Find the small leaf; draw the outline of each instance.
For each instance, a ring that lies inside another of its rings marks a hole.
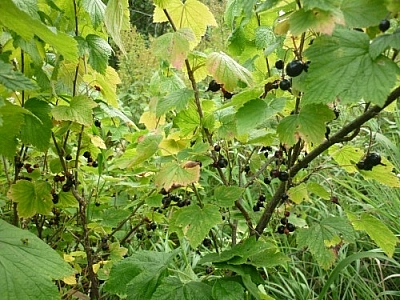
[[[396,244],[400,241],[393,232],[380,220],[366,213],[362,213],[359,217],[348,212],[349,221],[350,220],[356,230],[361,230],[366,231],[372,240],[390,257],[392,257],[394,253]]]
[[[92,124],[93,120],[92,113],[92,109],[98,105],[89,98],[83,95],[81,95],[72,98],[69,106],[64,105],[60,105],[53,108],[52,112],[53,116],[56,120],[71,121],[84,125],[89,126]]]
[[[17,209],[20,217],[29,218],[37,213],[44,214],[48,214],[51,210],[53,206],[51,192],[51,186],[48,182],[19,180],[16,184],[12,185],[8,193],[9,198],[18,203]]]
[[[151,300],[169,300],[173,299],[192,300],[213,300],[212,294],[211,290],[212,290],[211,286],[201,282],[193,281],[189,281],[184,283],[176,277],[166,277],[158,287],[156,291],[152,296]]]
[[[215,188],[214,192],[214,196],[216,204],[223,207],[229,207],[233,205],[236,200],[238,200],[241,195],[244,191],[244,189],[240,187],[232,186],[219,186]]]
[[[257,49],[261,49],[266,48],[270,45],[275,43],[276,42],[276,38],[272,28],[265,26],[260,26],[256,28],[255,35],[255,44],[257,48]]]
[[[190,184],[198,182],[200,175],[200,166],[198,165],[192,168],[186,168],[176,163],[170,163],[161,167],[160,171],[156,174],[155,179],[155,184],[160,188],[164,188],[167,192],[172,188],[184,187]]]
[[[101,74],[105,74],[106,69],[108,65],[108,59],[112,52],[112,49],[108,42],[102,38],[94,34],[90,34],[86,36],[86,41],[89,48],[89,58],[88,62],[93,68],[95,70]]]
[[[196,205],[191,205],[183,208],[174,213],[171,220],[171,231],[175,231],[179,234],[182,233],[189,241],[190,245],[194,248],[196,248],[208,234],[209,230],[217,224],[221,222],[221,215],[217,206],[209,204],[207,204],[202,208]]]
[[[222,52],[213,52],[209,54],[206,64],[207,69],[213,77],[218,83],[223,84],[225,89],[228,91],[233,91],[236,86],[237,88],[239,81],[241,81],[249,86],[252,80],[252,76],[250,72],[245,68],[239,64],[229,56]]]
[[[23,300],[29,300],[33,298],[40,299],[56,299],[60,297],[57,287],[52,280],[56,279],[60,280],[72,274],[73,270],[60,256],[58,253],[32,233],[27,230],[23,230],[11,225],[0,219],[0,259],[1,263],[0,282],[1,298],[5,300],[10,300],[14,299]]]

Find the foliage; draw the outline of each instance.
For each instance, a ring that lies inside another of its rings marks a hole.
[[[129,26],[137,12],[127,0],[37,1],[5,0],[0,3],[2,14],[0,36],[0,202],[1,260],[4,270],[0,286],[6,299],[104,298],[153,299],[350,299],[355,294],[364,299],[378,298],[395,299],[399,294],[398,238],[395,234],[400,228],[395,209],[389,203],[398,199],[400,155],[396,146],[400,121],[397,100],[400,96],[398,0],[316,1],[228,1],[222,16],[222,4],[195,0],[157,0],[151,13],[154,24],[141,24],[139,31]],[[139,7],[149,13],[148,2]],[[118,56],[118,65],[109,61]]]

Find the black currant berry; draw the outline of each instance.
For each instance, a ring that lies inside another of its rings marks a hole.
[[[260,194],[259,198],[257,199],[261,202],[264,202],[266,200],[266,196],[264,194]]]
[[[284,225],[280,225],[279,227],[278,225],[277,232],[280,234],[284,234],[285,230],[285,226]]]
[[[191,204],[191,200],[189,199],[185,199],[184,202],[185,206],[189,206]]]
[[[295,77],[300,75],[304,69],[304,65],[302,61],[298,60],[293,60],[287,64],[285,70],[286,70],[286,74],[291,77]]]
[[[151,222],[149,226],[150,230],[153,230],[153,232],[156,228],[157,230],[157,224],[154,222],[152,222],[152,224]]]
[[[332,203],[338,204],[339,206],[339,200],[337,196],[332,196],[330,199]]]
[[[138,232],[136,235],[136,238],[140,240],[143,238],[143,233],[142,232]]]
[[[250,166],[246,165],[244,169],[244,170],[247,175],[250,171]]]
[[[256,205],[260,208],[263,207],[264,207],[264,205],[262,201],[257,201]]]
[[[386,19],[385,19],[381,21],[379,25],[379,29],[383,32],[387,31],[390,27],[390,21]]]
[[[85,151],[83,154],[84,157],[86,158],[90,158],[91,157],[91,153],[89,151]]]
[[[212,80],[209,84],[208,89],[205,91],[210,91],[215,92],[219,91],[221,88],[221,84],[219,84],[214,80]]]
[[[223,168],[224,168],[228,165],[228,161],[223,157],[221,157],[218,161],[217,163],[218,167]]]
[[[207,247],[211,246],[211,242],[212,243],[210,239],[209,238],[205,238],[202,243],[203,245],[203,246]]]
[[[284,67],[284,61],[280,59],[281,60],[277,60],[275,63],[275,67],[279,70],[282,70]]]
[[[97,161],[93,161],[92,163],[92,167],[96,167],[94,168],[98,167],[98,162]]]
[[[278,177],[280,181],[287,181],[289,178],[289,173],[286,171],[280,171],[279,175]]]
[[[268,185],[271,183],[271,179],[269,177],[265,177],[264,179],[264,183]]]
[[[71,187],[70,185],[66,184],[65,183],[62,187],[62,191],[65,192],[69,192]]]
[[[181,198],[179,196],[175,195],[170,195],[170,199],[175,202],[177,202],[181,200]]]
[[[267,151],[264,152],[264,157],[267,158],[268,158],[269,154],[269,152]]]
[[[289,199],[289,195],[285,193],[281,196],[281,199],[285,201]]]
[[[290,212],[289,211],[285,211],[284,214],[285,217],[289,217],[290,216]]]
[[[163,197],[162,200],[163,207],[166,208],[171,204],[171,198],[167,196],[165,197]]]
[[[290,232],[291,232],[295,231],[295,227],[296,228],[294,224],[290,223],[288,223],[287,222],[286,227],[289,231]]]
[[[270,171],[270,176],[273,178],[275,178],[279,177],[280,173],[281,172],[277,169],[274,169]]]
[[[95,204],[96,207],[98,207],[102,204],[100,202],[96,201]]]
[[[257,204],[253,206],[253,211],[256,212],[260,211],[260,208]]]
[[[101,128],[101,121],[97,119],[94,121],[94,125],[99,128]]]
[[[380,154],[373,152],[367,155],[365,159],[365,163],[371,164],[371,165],[375,166],[381,164],[381,158]]]
[[[363,170],[365,169],[365,162],[364,160],[360,160],[356,165],[358,169]],[[371,168],[372,170],[372,167]]]
[[[218,144],[214,146],[214,151],[219,152],[221,149],[220,144],[219,146]]]
[[[288,224],[288,220],[285,216],[283,219],[282,217],[280,221],[282,225],[284,225]]]
[[[67,154],[65,158],[67,161],[72,160],[72,155],[71,154]]]
[[[280,81],[279,85],[280,89],[284,91],[289,90],[291,86],[291,82],[288,79],[284,79]]]
[[[224,98],[227,99],[231,99],[232,98],[234,94],[227,91],[224,91],[223,94]]]
[[[59,202],[59,195],[55,193],[55,194],[52,195],[52,201],[55,205],[56,204]]]
[[[275,150],[274,157],[279,159],[283,157],[283,151],[281,150],[277,150],[276,152]]]
[[[177,206],[180,207],[184,207],[185,205],[185,201],[184,200],[180,200],[177,202]]]

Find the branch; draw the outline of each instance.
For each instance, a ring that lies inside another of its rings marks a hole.
[[[298,162],[292,167],[289,170],[290,177],[294,177],[301,169],[306,168],[307,165],[316,158],[333,145],[342,141],[351,133],[355,131],[365,123],[376,116],[379,113],[398,98],[400,97],[400,85],[390,93],[382,107],[376,105],[371,107],[361,115],[346,125],[328,140],[326,140],[309,153],[305,158]],[[268,224],[274,211],[281,204],[281,196],[285,191],[285,182],[281,183],[270,202],[269,201],[256,227],[256,231],[260,236]]]

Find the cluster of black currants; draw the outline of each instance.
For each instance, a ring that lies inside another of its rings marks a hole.
[[[294,232],[296,228],[294,224],[293,224],[288,221],[288,217],[290,216],[290,212],[289,211],[285,211],[284,215],[285,216],[280,219],[281,224],[282,225],[278,226],[277,231],[279,234],[289,234],[290,232]]]
[[[181,207],[188,206],[191,204],[191,200],[189,199],[183,199],[177,195],[171,195],[167,194],[169,195],[163,197],[162,200],[162,208],[164,209],[168,208],[174,201],[176,204],[176,206]],[[162,212],[162,210],[160,211],[159,209],[159,212]]]
[[[20,164],[19,162],[17,166],[20,170],[23,166],[25,168],[28,173],[32,173],[35,169],[39,168],[39,164],[37,164],[31,165],[30,163],[26,163],[24,164],[20,162]]]
[[[277,89],[279,87],[281,90],[286,91],[290,91],[292,84],[292,78],[295,77],[299,76],[303,71],[307,72],[310,63],[309,61],[305,63],[303,61],[295,59],[290,62],[286,65],[286,69],[285,66],[284,61],[281,59],[275,62],[275,67],[279,70],[283,70],[285,67],[286,75],[290,76],[290,79],[284,78],[279,83],[274,83],[274,84],[273,88]]]
[[[381,162],[381,158],[380,154],[373,152],[372,153],[368,153],[365,158],[359,161],[356,165],[358,169],[363,170],[368,170],[368,171],[372,170],[373,167],[379,165],[385,165]]]
[[[264,194],[260,194],[258,200],[254,206],[253,207],[253,211],[255,212],[260,211],[260,209],[264,207],[264,203],[266,199],[266,196]]]
[[[100,246],[103,251],[108,251],[109,249],[108,238],[107,236],[103,236],[101,239],[101,244]]]
[[[89,151],[85,151],[83,154],[83,155],[87,160],[87,165],[96,168],[98,167],[98,162],[92,158],[91,153]]]
[[[66,177],[66,182],[62,187],[62,191],[65,192],[69,192],[73,185],[76,183],[74,179],[72,174],[68,174]]]
[[[48,222],[50,226],[53,225],[57,226],[57,224],[58,226],[61,219],[60,214],[61,216],[61,211],[56,208],[54,206],[52,211],[54,215],[52,218],[50,218]]]
[[[214,151],[218,152],[219,153],[218,158],[218,160],[213,163],[213,165],[214,167],[225,168],[228,166],[228,162],[226,158],[220,153],[221,149],[221,146],[217,144],[215,145],[214,146]]]

